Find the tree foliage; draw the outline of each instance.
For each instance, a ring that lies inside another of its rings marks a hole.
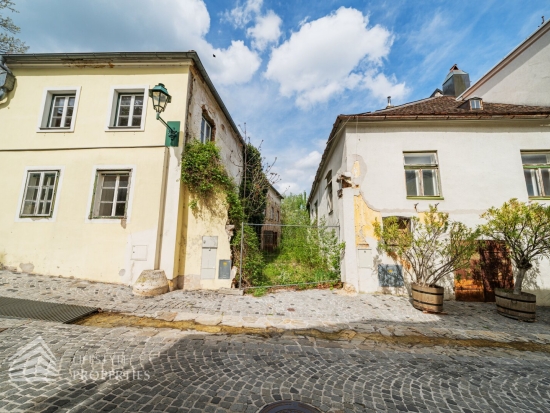
[[[248,143],[243,150],[244,169],[239,192],[243,204],[244,212],[247,222],[261,225],[264,221],[267,202],[267,193],[271,183],[268,179],[264,170],[263,161],[260,150],[250,143]]]
[[[489,209],[480,216],[488,221],[480,227],[482,234],[491,239],[505,243],[509,251],[511,259],[516,269],[516,273],[514,289],[514,294],[521,294],[522,285],[526,272],[532,268],[534,262],[543,257],[550,258],[550,207],[535,202],[529,204],[512,199],[498,208],[493,207]]]
[[[469,268],[471,258],[476,249],[476,239],[479,235],[478,230],[473,230],[459,222],[449,220],[449,214],[438,211],[437,207],[430,205],[428,213],[426,212],[422,221],[416,217],[411,218],[411,228],[403,229],[396,217],[390,217],[384,220],[383,226],[377,219],[374,223],[375,236],[379,239],[378,248],[402,264],[404,269],[415,283],[425,286],[434,286],[446,276],[459,270]]]
[[[4,9],[14,13],[17,13],[14,2],[10,0],[0,0],[0,54],[17,53],[25,53],[28,49],[24,42],[13,36],[19,32],[20,28],[14,24],[13,20],[9,17],[5,16]]]

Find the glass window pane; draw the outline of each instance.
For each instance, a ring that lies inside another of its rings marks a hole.
[[[102,202],[105,201],[110,201],[112,202],[114,197],[114,193],[115,189],[113,188],[104,188],[101,193],[101,195],[100,199]]]
[[[407,196],[418,196],[419,194],[418,190],[419,186],[418,178],[416,170],[407,170],[405,171],[406,177],[406,184]]]
[[[119,110],[119,116],[128,116],[130,112],[130,107],[128,106],[121,106]]]
[[[73,96],[69,97],[68,105],[70,108],[74,107],[75,99],[75,98],[76,97]]]
[[[103,188],[114,188],[116,185],[116,175],[105,175],[103,178]]]
[[[121,175],[119,179],[119,187],[126,187],[128,186],[129,176],[127,175]]]
[[[130,119],[126,116],[127,117],[119,117],[118,121],[117,126],[128,126],[128,119]]]
[[[53,127],[60,127],[61,125],[61,118],[59,117],[56,117],[52,118],[50,126]]]
[[[61,96],[57,96],[59,97],[56,97],[54,102],[54,106],[64,106],[65,101],[65,97]]]
[[[438,196],[437,170],[432,169],[428,169],[426,170],[422,170],[423,182],[424,196]]]
[[[36,202],[32,201],[25,201],[22,213],[24,215],[30,215],[34,213],[34,210]]]
[[[140,106],[135,106],[134,109],[133,115],[136,116],[141,116],[142,112],[142,107]]]
[[[99,216],[111,216],[113,202],[102,202],[100,203],[99,212]]]
[[[29,178],[28,185],[29,186],[38,186],[40,182],[40,178],[41,174],[39,173],[31,173]]]
[[[131,96],[127,95],[123,95],[125,96],[121,96],[120,103],[121,106],[129,106],[131,103]]]
[[[139,127],[141,124],[141,116],[133,116],[132,119],[132,126],[137,127]]]
[[[141,106],[143,105],[144,97],[143,95],[136,95],[135,98],[134,105],[137,106]]]
[[[436,165],[435,154],[425,153],[409,153],[404,155],[405,165]]]
[[[550,169],[541,169],[542,184],[543,188],[544,196],[550,196]]]
[[[119,188],[119,190],[117,196],[117,201],[120,202],[124,202],[126,201],[127,193],[127,188]]]
[[[115,216],[124,216],[125,214],[125,203],[117,203],[116,205],[115,212]]]
[[[44,177],[43,185],[48,186],[53,186],[55,183],[56,174],[54,173],[46,173],[45,172]]]
[[[36,201],[38,197],[38,187],[28,187],[27,190],[25,198],[25,201]]]
[[[536,169],[524,169],[524,175],[526,183],[528,194],[528,196],[540,196],[540,191],[537,178],[536,175]]]
[[[546,164],[548,163],[547,154],[527,154],[523,153],[525,154],[521,154],[522,162],[524,165],[529,164]]]
[[[67,108],[66,115],[67,116],[69,117],[72,116],[73,112],[73,108],[72,107],[68,107],[70,108]]]
[[[64,127],[70,127],[71,125],[72,117],[67,117],[66,116],[65,121]]]

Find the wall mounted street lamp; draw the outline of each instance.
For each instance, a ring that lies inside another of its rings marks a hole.
[[[171,103],[171,97],[164,85],[161,82],[152,89],[149,89],[149,96],[151,97],[156,114],[156,119],[165,125],[166,129],[166,133],[165,146],[177,147],[179,144],[180,121],[171,121],[165,122],[159,115],[164,111],[168,103]]]
[[[15,77],[11,71],[4,63],[4,58],[0,54],[0,102],[6,97],[8,93],[12,91],[15,85]]]

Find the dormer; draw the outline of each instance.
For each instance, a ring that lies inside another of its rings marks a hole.
[[[474,97],[467,100],[462,104],[458,107],[461,109],[470,110],[483,110],[483,102],[481,98],[477,97]]]

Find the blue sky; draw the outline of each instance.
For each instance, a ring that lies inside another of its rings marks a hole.
[[[282,176],[276,186],[287,193],[309,190],[328,135],[338,114],[371,111],[385,107],[387,95],[391,95],[393,105],[427,97],[441,84],[450,67],[456,63],[475,81],[537,28],[543,14],[550,18],[550,4],[546,1],[489,1],[418,1],[396,0],[386,1],[224,0],[15,0],[20,13],[11,16],[21,28],[20,38],[30,46],[29,53],[104,51],[197,51],[236,123],[246,127],[253,143],[260,145],[268,163],[277,158],[275,170]]]

